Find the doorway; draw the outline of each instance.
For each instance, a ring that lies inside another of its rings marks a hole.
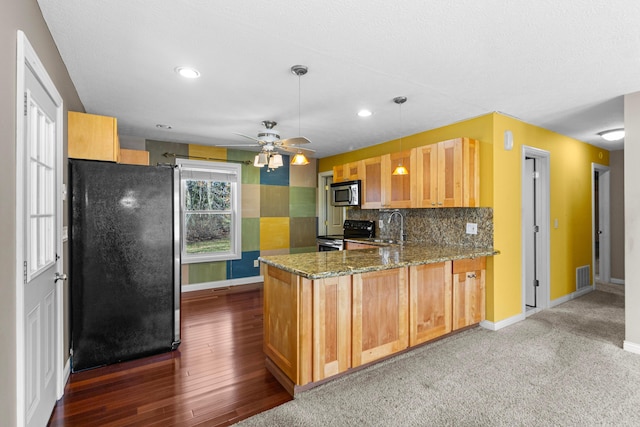
[[[549,230],[550,226],[549,195],[549,152],[524,146],[522,156],[522,210],[521,214],[522,224],[522,313],[528,316],[548,307],[550,294],[549,287]],[[554,221],[554,226],[558,226]]]
[[[330,200],[330,186],[333,181],[333,171],[319,172],[318,179],[318,235],[343,235],[343,225],[345,218],[345,208],[332,206]]]
[[[609,167],[594,163],[592,165],[592,216],[593,220],[592,235],[593,247],[592,251],[593,255],[593,282],[609,283],[611,278],[610,267],[610,172]]]
[[[30,43],[22,31],[17,31],[16,170],[16,271],[23,273],[16,276],[16,386],[18,427],[46,425],[57,399],[62,396],[64,386],[62,297],[63,264],[62,233],[63,101]]]

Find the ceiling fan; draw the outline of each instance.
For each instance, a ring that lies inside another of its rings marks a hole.
[[[273,152],[277,150],[281,150],[287,152],[297,153],[301,150],[314,153],[316,151],[308,148],[299,147],[299,145],[311,143],[311,141],[304,137],[297,137],[284,139],[280,139],[279,131],[274,127],[278,124],[274,121],[262,121],[262,125],[266,128],[259,131],[256,138],[254,137],[239,133],[233,133],[235,134],[254,141],[261,150],[263,152]],[[244,144],[236,144],[232,145],[221,145],[228,147],[247,147],[250,145]]]

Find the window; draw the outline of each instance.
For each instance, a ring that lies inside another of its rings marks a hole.
[[[206,262],[241,258],[241,165],[236,164],[177,159],[180,170],[181,200],[181,241],[182,263]]]

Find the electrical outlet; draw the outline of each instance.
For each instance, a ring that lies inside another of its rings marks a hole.
[[[477,233],[477,224],[475,223],[467,223],[466,226],[466,233],[476,235]]]
[[[381,219],[379,219],[378,224],[379,229],[382,229],[383,227],[383,220]]]
[[[259,267],[259,260],[257,259],[255,259],[253,263],[254,268],[255,267]]]

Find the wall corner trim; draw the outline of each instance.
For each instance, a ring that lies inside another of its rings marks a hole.
[[[630,342],[630,341],[625,340],[623,343],[623,349],[626,351],[637,354],[640,354],[640,344]]]

